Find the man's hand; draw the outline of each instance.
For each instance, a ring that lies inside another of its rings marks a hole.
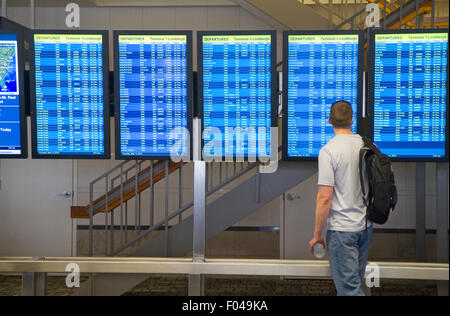
[[[316,200],[316,213],[315,226],[313,238],[309,243],[311,253],[313,253],[313,248],[315,244],[319,243],[323,245],[325,250],[325,241],[321,238],[322,232],[326,224],[330,208],[332,198],[334,189],[335,188],[331,186],[327,186],[319,185],[318,192]]]
[[[324,241],[321,237],[314,237],[314,238],[310,240],[309,244],[310,248],[310,251],[313,255],[314,253],[314,246],[318,243],[323,245],[324,249],[326,249],[326,245]]]

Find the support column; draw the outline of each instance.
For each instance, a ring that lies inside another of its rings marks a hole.
[[[47,296],[47,273],[23,273],[22,280],[22,296]]]
[[[204,292],[205,286],[205,279],[204,275],[189,275],[188,280],[189,285],[188,286],[188,296],[204,296],[205,294],[205,290]]]
[[[206,188],[205,184],[206,176],[206,163],[202,161],[194,161],[194,212],[193,216],[194,220],[193,227],[193,261],[203,261],[205,257],[205,227],[206,223],[205,219],[206,201]]]
[[[448,221],[449,220],[448,215],[449,210],[448,199],[448,163],[436,163],[436,239],[437,261],[441,263],[448,263],[449,259],[448,228],[449,228]],[[449,281],[438,281],[438,296],[449,296]]]
[[[35,28],[35,0],[30,0],[30,29],[34,30]]]
[[[200,126],[201,122],[199,119],[195,119],[193,128],[194,148],[194,199],[193,222],[193,262],[203,262],[205,258],[206,218],[205,216],[206,208],[206,162],[201,160],[201,130]],[[199,296],[204,295],[204,287],[205,279],[203,275],[197,274],[188,276],[189,290],[189,296]]]
[[[7,9],[6,0],[2,0],[1,3],[1,16],[3,17],[7,17]]]
[[[416,262],[425,262],[425,239],[426,227],[425,204],[425,163],[416,163]]]

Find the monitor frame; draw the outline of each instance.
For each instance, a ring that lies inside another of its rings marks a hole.
[[[374,121],[375,123],[374,112],[375,72],[375,36],[378,34],[408,34],[415,33],[413,34],[428,33],[448,33],[448,29],[433,28],[435,29],[431,29],[393,30],[371,29],[368,42],[368,88],[368,103],[367,107],[368,127],[369,136],[372,140],[374,136]],[[448,135],[449,129],[449,98],[448,75],[449,71],[448,58],[448,41],[447,43],[447,80],[446,115],[445,138],[446,136],[445,147],[445,151],[446,153],[444,157],[437,158],[429,157],[390,157],[390,160],[394,162],[449,162],[449,139]]]
[[[264,35],[271,35],[271,128],[278,128],[277,116],[278,118],[278,109],[277,60],[277,31],[273,30],[241,30],[239,31],[201,31],[197,32],[197,58],[198,72],[197,70],[198,82],[198,115],[201,120],[201,146],[200,150],[201,160],[214,161],[218,161],[218,159],[229,162],[233,161],[236,162],[249,161],[248,155],[242,157],[234,154],[232,157],[224,155],[220,156],[213,156],[203,157],[203,151],[205,143],[203,138],[204,130],[204,113],[203,82],[203,36],[217,36]],[[271,154],[268,158],[270,159],[276,155],[278,158],[278,152],[276,153],[271,152]],[[275,141],[278,142],[278,138],[274,139],[271,134],[271,142]],[[260,155],[255,155],[257,161]],[[272,144],[271,149],[275,148]]]
[[[7,159],[24,159],[28,158],[28,132],[26,112],[25,96],[26,92],[24,84],[24,50],[24,40],[22,36],[22,32],[17,30],[5,29],[0,29],[0,34],[5,35],[11,34],[12,35],[16,35],[17,47],[18,57],[17,55],[18,66],[19,86],[19,99],[20,121],[20,135],[21,153],[16,155],[0,155],[0,160]]]
[[[121,135],[120,122],[120,84],[119,61],[119,42],[118,40],[120,35],[187,35],[186,49],[187,65],[186,70],[187,74],[187,127],[189,132],[190,142],[189,150],[188,154],[189,160],[192,160],[193,150],[193,83],[193,31],[173,31],[165,30],[163,31],[113,31],[113,38],[114,70],[114,98],[115,120],[115,156],[116,160],[171,160],[171,155],[122,155],[121,150],[121,143],[120,139]],[[183,156],[177,156],[175,158],[179,158]]]
[[[110,119],[109,74],[109,46],[108,31],[100,30],[35,30],[30,33],[30,100],[32,128],[32,159],[78,159],[82,160],[101,159],[111,159],[110,126]],[[35,46],[34,35],[38,34],[65,34],[88,35],[102,35],[103,61],[103,98],[104,132],[104,153],[101,155],[85,155],[45,154],[39,154],[37,151],[37,129],[36,106],[35,61]]]
[[[349,31],[346,30],[342,31],[283,31],[283,91],[282,96],[283,104],[282,111],[283,115],[282,120],[283,124],[282,129],[282,159],[285,161],[318,161],[318,156],[290,157],[288,155],[288,105],[288,97],[289,89],[288,77],[289,64],[288,66],[289,58],[289,36],[294,35],[308,36],[309,35],[359,35],[358,46],[358,70],[357,87],[356,123],[356,130],[359,135],[362,131],[363,95],[364,57],[364,35],[363,31]]]

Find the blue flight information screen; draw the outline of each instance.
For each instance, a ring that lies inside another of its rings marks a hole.
[[[375,46],[374,51],[373,132],[374,141],[383,153],[395,158],[446,158],[447,77],[448,47],[448,33],[409,33],[389,34],[375,34]]]
[[[187,138],[188,134],[188,71],[187,35],[118,35],[118,41],[120,101],[120,156],[145,156],[182,157],[187,156],[189,151]]]
[[[2,155],[22,155],[21,140],[21,125],[20,104],[19,75],[18,46],[17,35],[13,34],[0,34],[0,159]]]
[[[35,87],[36,149],[37,155],[74,156],[105,156],[105,149],[104,85],[103,54],[104,48],[101,34],[34,34],[35,78]]]
[[[331,106],[335,101],[344,100],[350,102],[353,108],[353,124],[351,128],[353,132],[357,133],[357,127],[359,56],[359,34],[339,35],[288,35],[287,39],[288,43],[287,88],[287,141],[287,147],[286,152],[287,158],[317,158],[321,148],[334,137],[333,127],[328,122]]]
[[[272,35],[202,35],[202,43],[203,99],[204,158],[217,158],[221,157],[240,158],[254,158],[270,157],[271,153],[272,81],[272,53]]]

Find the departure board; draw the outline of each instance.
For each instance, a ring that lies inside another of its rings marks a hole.
[[[116,97],[116,140],[116,158],[153,159],[190,159],[190,135],[192,127],[192,32],[124,32],[114,32],[115,41]]]
[[[373,139],[381,151],[395,160],[441,160],[447,158],[448,141],[446,136],[448,131],[448,33],[441,30],[429,30],[409,31],[373,32],[371,38],[372,55],[370,101],[373,116],[372,129]]]
[[[7,158],[24,158],[27,152],[26,143],[26,123],[23,102],[24,96],[19,94],[23,91],[22,52],[21,38],[17,33],[4,30],[0,30],[0,159]]]
[[[284,106],[283,125],[283,158],[287,160],[303,160],[316,159],[321,148],[335,136],[332,125],[328,122],[331,106],[334,102],[342,100],[349,102],[353,108],[353,124],[350,129],[357,134],[362,98],[362,35],[358,32],[342,32],[338,33],[320,32],[284,32],[284,58],[286,62],[283,67],[284,87],[283,102]]]
[[[235,158],[252,160],[257,158],[261,160],[268,159],[271,155],[271,127],[277,125],[273,118],[276,113],[275,104],[276,97],[275,54],[276,32],[239,32],[235,33],[219,32],[201,32],[199,36],[199,99],[203,122],[203,154],[206,159]]]
[[[108,55],[107,32],[68,32],[38,31],[33,34],[32,48],[33,60],[31,71],[33,134],[33,157],[38,158],[110,158],[109,143],[108,76]]]

